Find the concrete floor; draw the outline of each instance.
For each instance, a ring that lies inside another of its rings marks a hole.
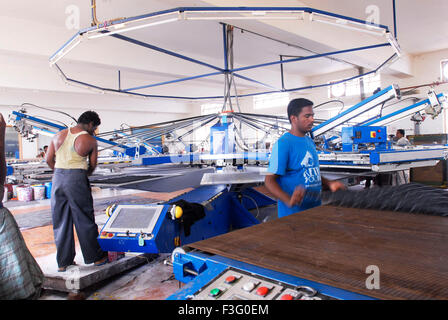
[[[76,295],[60,291],[50,290],[44,290],[39,300],[68,300],[75,299],[98,300],[163,300],[175,292],[179,287],[179,282],[175,280],[172,272],[172,268],[163,264],[163,259],[169,259],[169,254],[164,254],[151,261],[151,259],[142,265],[123,272],[106,280],[104,280],[85,289],[80,294]]]
[[[163,264],[164,259],[169,259],[169,254],[163,254],[147,260],[142,264],[122,272],[82,290],[81,294],[76,295],[65,292],[52,290],[44,290],[40,298],[42,300],[59,300],[76,299],[99,300],[160,300],[165,299],[180,288],[181,283],[174,279],[172,268]],[[14,216],[19,226],[28,248],[46,275],[53,273],[57,266],[55,257],[56,251],[53,234],[51,218],[50,199],[24,202],[10,200],[4,204]],[[191,186],[185,189],[169,192],[156,192],[133,189],[105,188],[92,187],[92,193],[94,201],[95,219],[100,230],[107,221],[107,217],[104,212],[107,207],[114,203],[151,203],[165,201],[192,190]],[[276,217],[276,206],[273,205],[254,213],[260,221],[266,222]],[[78,241],[75,234],[75,241],[77,254],[75,260],[78,265],[83,268],[99,268],[84,264]],[[257,187],[258,191],[270,195],[264,187]],[[364,186],[359,185],[355,187],[360,189]]]

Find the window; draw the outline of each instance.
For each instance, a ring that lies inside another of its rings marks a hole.
[[[370,74],[368,75],[363,77],[364,89],[365,94],[369,94],[367,95],[373,94],[373,93],[377,88],[381,87],[381,81],[380,74],[374,75],[376,74]]]
[[[253,103],[254,109],[261,109],[274,108],[281,107],[285,108],[288,105],[289,101],[289,93],[287,92],[278,92],[280,93],[275,93],[256,96],[253,97]]]
[[[441,63],[441,81],[443,82],[448,81],[448,59],[446,60],[442,60]]]
[[[220,103],[207,103],[201,105],[201,115],[213,114],[218,113],[220,112],[222,108],[222,104]]]
[[[346,96],[346,83],[344,82],[340,83],[338,83],[330,86],[329,89],[329,98],[338,98],[344,96]]]
[[[381,86],[381,79],[379,74],[370,74],[363,77],[359,78],[354,79],[340,83],[335,84],[328,87],[328,94],[329,98],[335,98],[355,96],[359,96],[361,92],[360,85],[360,79],[362,78],[363,82],[364,90],[365,94],[368,95],[372,94],[377,88]],[[340,80],[336,80],[329,83],[338,82]]]

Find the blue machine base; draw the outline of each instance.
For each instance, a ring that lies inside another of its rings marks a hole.
[[[212,186],[203,186],[189,192],[162,204],[163,208],[151,234],[139,234],[115,234],[105,230],[107,221],[97,240],[104,251],[150,253],[171,253],[176,247],[210,238],[230,231],[255,225],[260,222],[248,211],[255,208],[275,203],[272,199],[250,188],[235,192],[229,191],[225,185],[216,185]],[[205,204],[205,217],[194,222],[191,226],[189,236],[185,235],[185,230],[179,219],[173,220],[170,215],[169,210],[177,200],[184,200],[188,202]],[[109,219],[113,218],[114,212]]]
[[[350,300],[375,300],[377,299],[320,283],[293,276],[242,262],[217,255],[209,255],[202,252],[190,252],[188,253],[177,253],[173,262],[173,269],[176,279],[182,282],[186,283],[182,288],[167,298],[167,300],[187,300],[191,298],[211,282],[228,269],[236,270],[240,270],[245,273],[283,283],[292,287],[306,286],[314,288],[321,294],[329,297],[333,299]],[[186,269],[192,270],[198,273],[197,277],[185,271]]]

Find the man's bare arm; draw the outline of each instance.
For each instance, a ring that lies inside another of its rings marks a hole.
[[[299,186],[295,190],[291,196],[283,190],[280,186],[277,181],[278,175],[270,174],[265,177],[265,185],[270,192],[278,199],[290,207],[295,205],[299,205],[302,201],[305,193],[305,189]]]
[[[54,170],[55,162],[55,155],[54,140],[52,140],[51,143],[50,143],[46,154],[45,157],[46,162],[51,169]]]
[[[338,190],[345,190],[346,188],[346,187],[342,182],[335,180],[329,180],[321,176],[322,185],[325,186],[327,186],[331,192],[334,192]]]
[[[96,139],[92,137],[92,149],[89,155],[89,164],[87,172],[88,175],[91,175],[94,171],[95,170],[97,165],[98,151],[97,141]]]

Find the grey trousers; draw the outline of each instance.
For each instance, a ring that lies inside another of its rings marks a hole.
[[[99,260],[108,254],[101,249],[97,240],[98,234],[98,227],[95,221],[91,189],[86,170],[80,169],[61,169],[55,168],[52,182],[51,203],[54,237],[57,249],[57,263],[59,267],[64,267],[70,265],[74,261],[75,255],[75,244],[74,240],[73,223],[75,226],[85,264],[89,264]]]

